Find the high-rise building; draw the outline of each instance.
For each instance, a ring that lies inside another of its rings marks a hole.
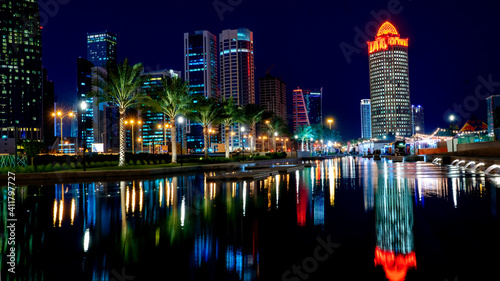
[[[117,39],[116,35],[112,33],[107,31],[100,32],[87,33],[87,60],[91,62],[96,66],[104,66],[109,61],[117,61]]]
[[[309,93],[307,92],[309,91],[298,88],[294,90],[293,91],[292,101],[293,109],[293,130],[296,131],[298,127],[310,125],[308,114],[308,111],[306,106],[305,97],[303,97]]]
[[[18,137],[22,139],[42,139],[43,110],[42,69],[42,46],[38,7],[37,1],[6,0],[1,2],[0,9],[0,36],[2,44],[2,52],[0,52],[0,128],[17,127]]]
[[[310,125],[311,124],[323,124],[322,111],[322,87],[318,90],[311,91],[309,90],[305,91],[305,95],[304,96]]]
[[[369,62],[370,88],[371,109],[372,113],[372,136],[376,138],[382,137],[390,133],[397,136],[410,136],[412,133],[412,125],[410,99],[409,77],[408,62],[408,39],[401,38],[395,27],[390,23],[386,21],[379,29],[374,41],[368,42]]]
[[[372,137],[371,126],[371,104],[370,99],[362,99],[360,104],[361,120],[361,137],[364,138],[369,139]]]
[[[189,84],[190,90],[190,94],[201,94],[206,97],[213,97],[217,98],[219,96],[218,83],[218,65],[217,40],[216,36],[205,30],[200,31],[196,31],[192,34],[184,33],[184,75],[185,79]],[[200,123],[193,122],[189,119],[187,122],[188,135],[187,133],[187,147],[190,151],[197,152],[201,152],[204,147],[203,129]]]
[[[260,105],[264,107],[268,111],[274,112],[275,115],[279,117],[285,122],[287,122],[286,94],[286,83],[281,80],[281,79],[271,76],[268,72],[265,77],[259,78]]]
[[[306,125],[321,124],[323,123],[322,112],[322,89],[313,91],[298,88],[293,91],[292,101],[293,111],[293,130],[295,131],[299,126]]]
[[[94,64],[87,60],[82,58],[77,58],[77,99],[80,112],[78,116],[78,128],[77,141],[80,147],[86,147],[90,151],[91,147],[94,142],[93,121],[93,98],[87,96],[88,93],[92,91],[92,69]],[[86,103],[86,108],[82,110],[81,105],[82,101]]]
[[[500,137],[500,95],[493,95],[491,96],[490,96],[486,99],[487,103],[487,117],[488,133],[490,136],[494,136],[498,140]]]
[[[253,43],[253,32],[246,28],[240,28],[232,30],[224,30],[219,34],[220,74],[220,94],[227,99],[232,97],[237,105],[242,106],[255,102],[254,56]],[[243,135],[249,133],[249,128],[242,132],[242,128],[241,124],[235,124],[231,129],[230,150],[243,147],[241,140],[244,141]]]
[[[170,125],[170,119],[162,113],[154,112],[147,110],[142,110],[140,113],[140,119],[142,123],[140,127],[139,134],[137,137],[141,137],[142,141],[141,145],[143,145],[145,150],[153,152],[155,146],[171,144],[170,129],[166,128],[165,125]],[[162,80],[169,77],[173,78],[177,78],[181,76],[180,71],[177,71],[165,69],[160,71],[148,72],[143,73],[143,75],[147,75],[148,79],[144,83],[142,87],[143,92],[154,99],[155,92],[163,88]]]
[[[411,105],[412,115],[412,135],[419,133],[423,134],[425,133],[424,116],[424,108],[420,105],[414,106],[416,105]]]

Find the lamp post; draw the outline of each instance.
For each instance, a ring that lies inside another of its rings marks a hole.
[[[129,122],[131,125],[131,133],[132,149],[132,154],[136,153],[134,151],[135,142],[134,141],[134,128],[135,120],[131,119],[133,120],[129,120],[125,121],[125,124],[126,126]],[[136,123],[140,125],[143,122],[139,121]]]
[[[450,130],[451,134],[450,132],[452,139],[452,152],[456,151],[455,150],[454,144],[453,127],[455,119],[455,117],[452,113],[449,117],[450,125]]]
[[[243,161],[244,159],[244,153],[245,149],[244,145],[244,141],[245,140],[241,139],[242,147],[242,151]],[[241,128],[241,132],[243,133],[245,132],[245,128],[243,125]]]
[[[83,171],[86,171],[85,157],[86,151],[86,138],[83,138],[83,134],[82,133],[82,137],[83,155],[82,159],[83,165]],[[81,117],[83,123],[83,112],[85,112],[87,107],[87,103],[84,101],[82,101],[80,105],[81,111]],[[85,127],[87,126],[82,126],[82,130],[83,128],[83,127],[87,128]],[[86,124],[86,119],[85,122]]]
[[[333,119],[329,118],[331,119],[328,119],[327,121],[329,125],[329,129],[331,130],[332,129],[331,125],[332,127]]]
[[[181,166],[183,166],[183,162],[182,158],[183,154],[183,130],[182,125],[184,121],[184,119],[181,115],[177,120],[179,124],[181,124],[180,128],[181,134],[180,133],[181,137],[181,156],[179,160],[180,160]],[[174,139],[173,141],[175,141]]]
[[[143,143],[142,138],[138,138],[139,143],[140,141],[141,147],[141,154],[143,151]]]
[[[274,132],[274,152],[277,152],[277,147],[276,140],[280,139],[278,137],[277,139],[278,133],[279,132]]]
[[[52,113],[52,116],[55,117],[59,117],[60,119],[60,133],[61,137],[60,141],[61,149],[61,153],[64,154],[63,145],[63,119],[66,117],[72,117],[74,116],[73,112],[67,113],[69,114],[64,114],[60,111],[59,111]]]

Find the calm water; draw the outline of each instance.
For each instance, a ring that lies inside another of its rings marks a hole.
[[[135,181],[71,183],[18,187],[16,201],[16,215],[18,219],[16,230],[16,274],[6,274],[7,229],[0,238],[2,247],[1,264],[3,280],[295,280],[493,280],[500,262],[500,222],[498,216],[499,179],[478,174],[471,174],[459,168],[422,163],[394,163],[349,157],[317,162],[317,166],[285,175],[270,177],[265,180],[252,182],[210,183],[205,182],[206,173],[174,177],[139,179]],[[2,214],[7,214],[7,189],[3,188]],[[6,230],[6,216],[2,215],[1,222]]]

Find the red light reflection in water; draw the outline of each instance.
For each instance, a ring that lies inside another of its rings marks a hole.
[[[385,272],[388,279],[392,281],[400,281],[405,280],[406,274],[408,269],[412,268],[416,268],[416,259],[415,252],[411,252],[407,254],[396,254],[390,251],[386,251],[376,246],[375,253],[375,258],[374,260],[375,266],[380,265],[382,266]]]

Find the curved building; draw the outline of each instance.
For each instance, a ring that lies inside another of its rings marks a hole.
[[[380,138],[390,133],[397,136],[412,136],[412,117],[410,101],[408,60],[408,38],[405,39],[401,38],[395,27],[390,23],[386,21],[379,29],[374,41],[367,42],[369,55],[370,93],[371,105],[371,117],[372,137],[376,138]]]

